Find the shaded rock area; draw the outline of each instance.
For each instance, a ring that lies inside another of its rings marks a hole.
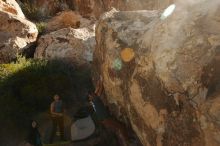
[[[12,61],[16,56],[16,53],[19,53],[27,47],[33,42],[36,41],[37,35],[38,35],[38,31],[35,25],[31,22],[25,19],[24,15],[21,10],[17,3],[15,1],[11,1],[7,0],[8,1],[0,1],[0,63]]]
[[[144,146],[174,146],[178,145],[182,146],[186,145],[195,146],[216,146],[220,145],[219,138],[220,133],[218,116],[219,112],[219,85],[220,81],[219,74],[219,51],[220,35],[218,30],[220,23],[218,20],[220,17],[219,12],[220,2],[214,0],[210,1],[180,1],[176,3],[176,8],[171,16],[161,21],[161,13],[157,11],[137,11],[119,12],[113,10],[103,15],[96,29],[96,36],[97,44],[94,55],[94,60],[95,76],[101,74],[104,79],[104,85],[106,96],[105,102],[107,102],[110,110],[117,118],[133,128]]]
[[[96,128],[95,132],[89,137],[84,140],[77,141],[73,142],[74,141],[70,141],[64,146],[94,146],[98,145],[103,146],[108,146],[117,145],[117,139],[114,134],[106,129],[100,125],[97,125]],[[45,139],[48,139],[51,131],[51,126],[52,124],[49,118],[48,119],[48,115],[44,115],[43,123],[44,123],[40,130],[43,135],[43,140],[45,143],[49,141]],[[65,127],[65,135],[66,139],[70,140],[70,133],[71,125],[74,121],[72,117],[70,115],[72,114],[70,114],[64,117]],[[59,143],[59,136],[55,136],[54,144],[55,143]],[[135,145],[133,146],[137,146],[139,145]],[[44,122],[47,121],[49,122]],[[79,107],[78,105],[77,107]]]
[[[87,28],[81,28],[77,29],[69,28],[65,28],[57,31],[52,32],[48,34],[41,36],[38,42],[38,43],[35,54],[35,58],[56,59],[62,59],[80,65],[89,64],[90,60],[91,62],[93,57],[93,52],[95,45],[95,34],[93,29]]]

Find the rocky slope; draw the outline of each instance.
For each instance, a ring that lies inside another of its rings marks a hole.
[[[26,19],[20,8],[16,2],[12,0],[8,0],[4,1],[0,1],[0,52],[0,63],[6,62],[10,61],[16,57],[16,53],[19,53],[23,51],[28,45],[36,40],[38,33],[38,31],[35,25],[31,22]]]
[[[176,3],[176,8],[171,16],[162,20],[159,12],[153,11],[115,12],[115,10],[103,15],[97,27],[96,34],[97,46],[95,50],[95,54],[94,64],[96,76],[100,74],[104,77],[104,84],[106,96],[103,100],[108,103],[109,108],[114,115],[119,119],[132,126],[144,146],[160,146],[164,145],[171,146],[177,145],[206,146],[217,146],[220,144],[219,113],[220,110],[219,101],[220,96],[219,91],[220,74],[219,54],[220,32],[218,28],[220,15],[220,2],[212,0],[211,2],[199,0],[194,2],[188,1],[180,1]]]

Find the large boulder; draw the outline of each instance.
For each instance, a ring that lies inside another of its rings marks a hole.
[[[97,43],[94,55],[94,60],[95,76],[102,75],[104,79],[103,83],[104,85],[106,97],[103,99],[107,104],[112,114],[120,120],[131,125],[144,146],[166,145],[171,146],[179,145],[204,146],[216,146],[220,145],[219,111],[220,97],[220,69],[219,58],[220,32],[219,27],[220,9],[220,2],[215,0],[209,1],[197,0],[199,1],[181,1],[176,3],[176,8],[172,15],[168,16],[155,11],[148,11],[118,12],[114,10],[103,15],[96,29],[96,39]]]
[[[52,32],[48,34],[41,36],[38,42],[38,43],[35,54],[35,58],[45,58],[50,60],[54,60],[60,59],[65,60],[69,62],[74,63],[78,65],[82,65],[89,64],[92,60],[93,56],[93,52],[95,45],[95,34],[94,29],[90,28],[84,28],[74,29],[69,27],[69,28],[60,29],[60,30]]]
[[[28,47],[28,45],[36,40],[38,33],[38,31],[35,25],[31,22],[25,19],[25,17],[17,3],[13,0],[8,0],[4,1],[0,1],[0,52],[0,63],[7,62],[8,62],[15,58],[17,53],[21,53],[24,49]]]

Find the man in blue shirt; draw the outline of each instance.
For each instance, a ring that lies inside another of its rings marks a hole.
[[[50,107],[50,111],[53,125],[52,127],[52,131],[50,137],[50,143],[52,143],[55,135],[56,133],[57,127],[59,127],[60,137],[61,140],[64,140],[64,120],[63,118],[64,108],[62,100],[61,100],[59,95],[54,95],[54,100],[51,104]]]

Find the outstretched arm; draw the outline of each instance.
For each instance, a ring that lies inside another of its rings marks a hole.
[[[103,81],[102,76],[98,81],[96,86],[95,93],[97,96],[101,96],[101,95],[103,91]]]

